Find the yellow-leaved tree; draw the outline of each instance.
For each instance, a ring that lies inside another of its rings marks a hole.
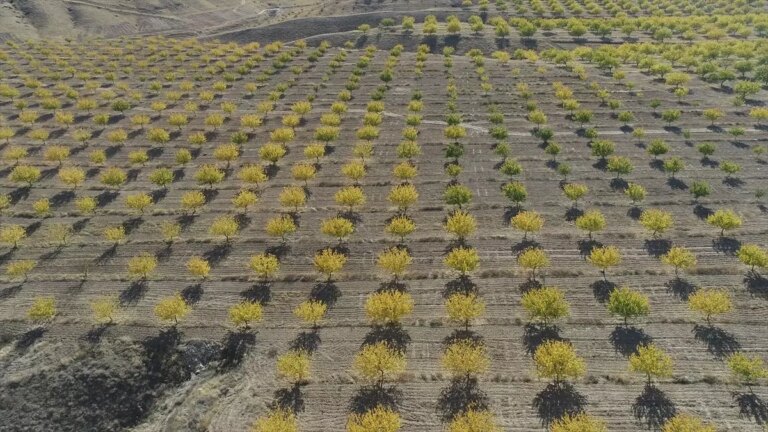
[[[354,368],[359,375],[364,379],[375,384],[381,388],[387,380],[396,377],[404,371],[406,366],[406,359],[403,353],[391,347],[385,342],[377,342],[377,343],[365,345],[354,358]]]
[[[399,324],[403,317],[412,313],[414,305],[411,295],[405,292],[394,290],[388,290],[386,291],[378,292],[370,295],[366,300],[365,307],[366,315],[373,324],[378,325]]]
[[[347,424],[347,432],[396,432],[400,430],[402,425],[402,421],[399,414],[391,409],[379,404],[378,406],[363,413],[354,413],[349,416]]]

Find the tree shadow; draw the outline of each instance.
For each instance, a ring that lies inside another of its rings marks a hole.
[[[104,191],[96,196],[95,198],[97,202],[97,207],[102,208],[111,203],[118,197],[118,192],[114,191]]]
[[[144,219],[141,217],[135,217],[124,221],[122,225],[125,231],[125,235],[128,236],[139,228],[144,223]]]
[[[447,282],[443,291],[443,297],[448,298],[455,294],[468,294],[477,293],[478,288],[476,284],[466,275],[462,275],[455,279],[451,280]]]
[[[444,421],[449,421],[455,417],[471,408],[477,410],[485,410],[488,406],[488,397],[479,386],[476,378],[457,377],[452,379],[450,385],[442,390],[437,403],[437,409]]]
[[[690,295],[694,293],[698,288],[694,284],[687,280],[679,277],[676,277],[665,284],[668,290],[674,294],[679,299],[687,301]]]
[[[666,395],[663,391],[651,384],[646,384],[642,393],[636,399],[632,406],[632,410],[635,417],[638,421],[645,423],[649,429],[658,429],[669,419],[675,416],[677,410],[674,404]]]
[[[117,244],[113,244],[100,255],[95,259],[95,262],[100,264],[105,262],[113,258],[116,254],[117,249],[118,245]]]
[[[718,168],[719,166],[719,162],[710,158],[705,156],[700,159],[700,164],[705,167],[714,168]]]
[[[237,332],[228,331],[223,340],[218,369],[220,372],[230,370],[240,365],[251,346],[255,345],[256,339],[254,333],[246,331],[235,331]]]
[[[600,279],[591,284],[593,295],[598,302],[603,303],[607,302],[610,297],[611,293],[617,288],[616,284],[610,281],[604,279]]]
[[[645,250],[649,255],[657,258],[665,254],[670,250],[672,246],[672,242],[667,239],[651,239],[649,240],[645,240],[644,245]]]
[[[232,251],[232,243],[224,243],[218,245],[207,251],[203,253],[202,257],[209,262],[212,267],[217,265],[227,258]]]
[[[572,206],[565,213],[565,220],[570,222],[574,221],[580,217],[584,214],[584,211],[578,207]]]
[[[610,183],[610,186],[613,191],[623,191],[627,189],[629,185],[627,181],[625,179],[616,177],[618,178],[613,178]]]
[[[349,404],[349,409],[351,413],[362,414],[379,406],[396,411],[402,396],[402,392],[393,386],[388,387],[384,386],[371,385],[361,387],[352,397]]]
[[[17,339],[14,346],[15,350],[25,350],[29,348],[33,345],[44,336],[47,331],[46,327],[37,327],[21,334]]]
[[[640,207],[636,206],[632,206],[627,212],[627,216],[634,220],[639,220],[640,217],[642,213],[642,209]]]
[[[169,189],[163,188],[151,191],[150,194],[153,203],[156,204],[161,201],[167,196],[168,190]]]
[[[379,288],[377,288],[376,293],[388,292],[392,291],[404,293],[407,292],[407,286],[405,283],[395,280],[391,280],[380,283]]]
[[[273,396],[274,400],[270,408],[287,410],[293,413],[299,413],[304,411],[305,407],[305,403],[300,384],[295,384],[289,388],[283,388],[276,390]]]
[[[234,218],[238,225],[240,230],[242,230],[246,228],[251,225],[252,219],[252,218],[243,213],[239,213],[234,216]]]
[[[768,278],[766,278],[756,271],[750,269],[745,277],[743,281],[747,290],[751,295],[756,296],[763,298],[768,298]]]
[[[602,243],[596,240],[592,239],[582,239],[577,241],[577,246],[581,257],[585,259],[586,257],[590,255],[593,249],[602,247],[603,245]]]
[[[768,406],[758,395],[751,391],[749,392],[736,392],[732,394],[734,400],[739,408],[739,418],[746,418],[760,425],[768,424]]]
[[[718,252],[733,256],[737,253],[741,246],[741,242],[735,238],[720,236],[712,241],[713,249]]]
[[[528,249],[535,248],[540,248],[541,244],[537,241],[533,239],[525,239],[513,245],[511,249],[513,253],[519,254]]]
[[[520,206],[515,206],[513,207],[506,207],[503,215],[503,219],[504,225],[509,225],[512,218],[513,218],[523,210]]]
[[[532,355],[542,343],[550,340],[559,341],[565,340],[560,335],[560,328],[555,325],[536,323],[529,323],[524,326],[523,340],[522,341],[527,353]]]
[[[288,244],[281,243],[281,244],[273,246],[267,247],[265,251],[267,253],[275,256],[279,260],[281,260],[290,252],[291,248]]]
[[[638,346],[649,344],[653,340],[651,336],[645,333],[643,329],[633,326],[616,326],[610,335],[610,340],[616,352],[617,352],[624,356],[628,356],[636,352]]]
[[[196,305],[201,299],[204,292],[202,284],[198,283],[186,287],[180,292],[181,296],[187,305],[192,306]]]
[[[685,182],[678,178],[674,177],[671,177],[667,179],[667,185],[674,190],[687,190],[688,186]]]
[[[532,405],[536,410],[543,426],[549,425],[553,421],[561,418],[567,415],[574,415],[583,411],[584,407],[587,403],[587,398],[576,390],[575,386],[568,382],[555,382],[549,384],[534,397]]]
[[[22,290],[23,284],[19,284],[13,286],[7,287],[0,290],[0,300],[5,300],[13,297],[19,293]]]
[[[310,300],[321,301],[326,304],[329,308],[333,306],[341,295],[341,291],[335,283],[331,282],[319,282],[311,290],[309,298]]]
[[[154,380],[159,383],[179,383],[188,379],[191,375],[184,365],[180,357],[179,347],[181,343],[182,335],[175,326],[168,329],[163,330],[156,336],[147,337],[142,343],[145,353],[144,363],[150,379]]]
[[[100,343],[104,336],[113,325],[109,323],[105,323],[94,327],[87,332],[82,338],[86,342],[92,344],[96,344]]]
[[[176,221],[180,226],[182,231],[186,230],[190,225],[192,225],[197,217],[197,215],[182,215],[177,218]]]
[[[118,299],[121,305],[135,305],[145,294],[148,289],[148,285],[146,281],[134,281],[124,290],[119,294]]]
[[[447,347],[455,343],[465,341],[471,342],[477,344],[483,342],[483,337],[479,334],[470,329],[455,329],[450,335],[446,336],[443,340],[443,345]]]
[[[706,207],[699,203],[698,203],[694,206],[693,211],[694,215],[701,220],[704,220],[714,213],[710,208]]]
[[[291,350],[296,350],[305,351],[311,354],[315,352],[318,348],[321,341],[319,334],[316,330],[309,332],[301,332],[291,341],[290,346]]]
[[[734,335],[721,328],[711,325],[700,325],[696,324],[693,329],[695,339],[706,344],[709,352],[718,359],[723,359],[740,350],[740,344]]]
[[[737,188],[742,187],[745,183],[744,181],[739,178],[733,177],[727,177],[723,179],[722,183],[730,187]]]
[[[268,283],[261,282],[255,284],[249,288],[241,292],[240,295],[243,299],[250,302],[259,303],[263,305],[268,304],[272,297],[271,292],[271,285]]]
[[[72,191],[62,191],[49,198],[50,206],[57,207],[67,204],[75,198],[75,193]]]
[[[18,187],[8,194],[10,200],[13,205],[17,204],[19,201],[26,200],[29,196],[31,188],[30,186],[24,186],[22,187]]]
[[[534,279],[528,278],[519,285],[518,288],[521,294],[524,294],[532,290],[541,288],[543,287],[543,283],[539,281]]]
[[[364,338],[362,345],[363,346],[375,344],[380,342],[384,342],[391,348],[404,353],[411,341],[411,338],[406,330],[404,330],[400,324],[389,324],[387,325],[379,326],[375,326],[368,332]]]

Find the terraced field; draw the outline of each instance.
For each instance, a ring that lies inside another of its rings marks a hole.
[[[349,7],[361,14],[327,32],[319,11],[311,20],[242,30],[237,15],[221,18],[191,14],[178,19],[210,21],[220,42],[150,36],[79,41],[9,39],[0,50],[0,241],[0,342],[0,430],[139,430],[373,431],[370,420],[389,431],[560,431],[558,420],[583,412],[612,431],[660,430],[676,414],[691,415],[723,431],[761,431],[767,421],[765,370],[768,287],[765,108],[768,15],[762,2],[561,1],[436,4],[421,12],[408,2],[357,2]],[[539,356],[552,345],[567,351],[552,357],[570,372],[550,373]],[[626,321],[614,307],[622,291],[642,304]],[[659,350],[652,372],[629,364],[649,347]],[[448,226],[456,215],[473,220],[461,235]],[[657,209],[671,222],[654,227],[648,218]],[[602,265],[598,253],[610,254],[614,246],[619,258]],[[533,252],[548,259],[545,265],[525,263]],[[710,320],[696,304],[716,304]],[[461,429],[469,414],[477,429]],[[298,429],[276,429],[281,419]],[[587,225],[587,215],[603,221]]]

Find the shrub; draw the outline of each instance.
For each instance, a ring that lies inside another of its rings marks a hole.
[[[662,378],[671,376],[673,368],[673,364],[672,360],[664,351],[652,344],[642,345],[637,348],[636,352],[630,355],[629,360],[630,371],[642,373],[646,375],[648,385],[650,385],[652,377]]]
[[[363,413],[350,414],[347,424],[347,432],[367,432],[371,431],[384,432],[396,432],[400,430],[402,422],[399,414],[391,409],[381,405],[377,405],[376,407]]]
[[[103,230],[103,234],[104,238],[108,241],[112,242],[116,245],[120,243],[125,239],[126,235],[125,230],[123,226],[116,226],[114,227],[109,227]]]
[[[126,196],[125,203],[128,208],[133,210],[137,210],[142,215],[144,214],[145,210],[153,204],[153,201],[151,196],[145,193],[137,193]]]
[[[546,253],[541,248],[529,248],[518,255],[517,260],[518,265],[525,269],[530,271],[529,279],[536,281],[536,274],[537,270],[543,269],[549,266],[550,261]]]
[[[411,295],[407,293],[395,290],[388,290],[369,295],[365,304],[365,311],[368,318],[374,325],[380,325],[399,324],[403,317],[412,313],[414,305]]]
[[[308,300],[299,304],[293,311],[294,315],[309,324],[314,328],[317,328],[319,323],[324,317],[327,311],[327,305],[321,301],[312,300]]]
[[[56,300],[52,297],[36,297],[33,303],[27,311],[27,315],[32,322],[39,323],[44,323],[52,320],[57,313]]]
[[[448,427],[448,432],[473,432],[477,431],[490,432],[500,432],[501,430],[496,423],[493,414],[489,411],[476,408],[471,408],[453,417]]]
[[[764,378],[768,375],[768,371],[764,366],[763,360],[758,356],[751,357],[742,353],[738,352],[731,355],[727,358],[727,365],[736,379],[741,383],[746,383],[747,385],[751,385],[759,379]]]
[[[103,171],[99,179],[102,184],[115,188],[118,188],[124,184],[128,179],[128,175],[122,169],[115,167],[110,167]]]
[[[604,421],[582,412],[571,415],[567,415],[551,423],[550,432],[609,432]]]
[[[356,183],[360,180],[365,177],[366,173],[366,169],[365,164],[359,161],[353,161],[342,166],[341,173],[346,177],[352,180]]]
[[[686,432],[690,431],[701,432],[716,432],[715,427],[704,423],[701,419],[697,418],[685,413],[681,413],[667,420],[663,425],[661,431],[664,432]]]
[[[673,223],[673,219],[671,214],[665,211],[657,209],[649,209],[642,212],[639,219],[640,224],[645,228],[651,232],[654,239],[658,234],[662,233],[672,227]]]
[[[751,271],[755,271],[755,267],[768,268],[768,251],[754,244],[742,244],[737,252],[737,256],[742,263],[751,267]],[[1,233],[0,237],[2,237]]]
[[[75,189],[81,184],[85,181],[85,172],[83,169],[75,167],[69,167],[60,169],[58,175],[60,180],[65,184]]]
[[[184,193],[181,198],[182,210],[189,211],[193,214],[200,208],[206,204],[206,200],[205,196],[202,192],[198,191],[190,191]]]
[[[393,349],[385,342],[379,342],[363,346],[354,359],[354,369],[365,380],[376,383],[380,386],[387,380],[395,377],[404,371],[406,364],[406,359],[404,354]]]
[[[696,256],[688,249],[684,247],[676,246],[671,248],[668,252],[661,257],[661,261],[665,264],[675,267],[675,275],[678,276],[679,269],[687,270],[694,267],[697,263]]]
[[[242,326],[244,328],[248,330],[250,323],[262,321],[263,311],[262,305],[256,302],[248,301],[243,301],[229,308],[228,314],[231,322],[238,327]]]
[[[213,165],[204,165],[199,168],[195,174],[195,179],[199,185],[204,185],[210,188],[215,184],[219,183],[224,180],[225,176],[225,172]]]
[[[519,209],[521,203],[527,199],[527,190],[524,184],[520,182],[513,182],[505,184],[502,188],[502,191],[508,200],[512,201]]]
[[[527,239],[528,233],[535,233],[541,230],[544,224],[544,220],[536,211],[521,211],[510,220],[510,225],[516,229],[524,232],[524,239]]]
[[[622,288],[612,291],[609,297],[607,307],[609,312],[613,315],[617,315],[623,318],[625,325],[629,324],[627,320],[650,314],[650,305],[648,297],[639,292],[630,289],[626,287]]]
[[[460,378],[467,378],[484,373],[488,368],[490,362],[488,356],[486,347],[480,342],[469,339],[464,339],[452,343],[446,348],[441,359],[442,364],[444,369],[448,371],[453,377]]]
[[[247,165],[240,170],[238,174],[238,178],[245,183],[255,185],[258,187],[258,185],[267,180],[267,176],[263,168],[259,165]]]
[[[277,257],[268,253],[261,253],[251,257],[250,263],[250,267],[261,280],[266,280],[274,276],[279,270],[280,264]]]
[[[569,183],[563,186],[563,192],[565,196],[573,202],[574,206],[578,206],[578,200],[585,196],[589,191],[589,189],[586,185],[577,183]]]
[[[280,408],[273,409],[265,416],[259,417],[253,427],[253,432],[299,432],[296,416],[296,414],[288,409]]]
[[[6,267],[6,275],[12,278],[23,277],[24,280],[26,280],[28,275],[36,266],[37,262],[33,260],[17,260],[9,263]]]
[[[688,297],[688,305],[691,310],[699,313],[705,316],[707,324],[711,324],[711,317],[729,312],[732,308],[731,296],[727,291],[718,289],[700,289]]]
[[[727,209],[719,209],[707,217],[707,223],[713,226],[721,229],[720,236],[723,236],[726,230],[732,230],[738,228],[742,225],[742,220],[733,210]]]
[[[559,383],[569,378],[576,379],[582,376],[585,372],[586,366],[584,361],[576,352],[570,342],[555,340],[548,340],[539,345],[534,354],[534,359],[538,377],[554,379],[555,383]]]
[[[470,272],[476,270],[480,263],[480,259],[476,249],[472,248],[458,247],[451,250],[444,259],[444,264],[448,267],[458,272],[463,276]]]
[[[598,210],[589,210],[577,218],[575,222],[576,226],[583,231],[587,231],[590,239],[592,239],[592,233],[604,230],[607,224],[604,215]]]
[[[377,265],[384,270],[391,274],[397,279],[403,275],[412,262],[412,259],[406,248],[392,247],[379,254],[377,260]]]
[[[173,296],[164,298],[159,301],[155,307],[154,310],[155,315],[162,321],[168,321],[173,320],[174,325],[178,324],[178,320],[184,318],[191,310],[180,294],[177,293]]]
[[[604,246],[592,249],[587,259],[591,264],[599,268],[604,278],[606,277],[606,270],[611,267],[613,267],[621,263],[621,254],[618,248],[614,246]]]
[[[291,350],[277,358],[276,368],[279,376],[285,378],[290,382],[296,384],[306,382],[310,376],[310,370],[311,358],[308,352],[301,350]]]
[[[321,227],[321,232],[326,235],[337,238],[340,242],[354,232],[354,226],[352,222],[345,218],[341,217],[335,217],[323,220]]]
[[[348,186],[342,188],[335,193],[334,198],[335,202],[340,205],[345,206],[351,211],[356,207],[359,207],[365,204],[366,198],[361,188],[356,186]]]
[[[402,216],[397,216],[391,219],[389,223],[385,229],[389,233],[394,235],[400,238],[401,242],[404,241],[405,237],[409,235],[415,231],[416,227],[415,223],[411,219],[404,215],[400,215]]]
[[[209,229],[209,234],[217,236],[223,236],[226,243],[229,243],[231,239],[239,230],[239,224],[233,216],[226,215],[228,216],[222,216],[214,220]]]
[[[119,303],[116,297],[105,297],[94,300],[90,304],[94,319],[98,323],[103,323],[105,322],[109,324],[113,323],[114,316],[119,309]]]
[[[154,255],[147,253],[143,253],[131,258],[128,263],[128,273],[132,276],[143,280],[147,279],[157,266],[157,260]]]
[[[202,279],[206,279],[210,273],[211,267],[208,261],[201,257],[192,257],[187,261],[186,266],[187,270],[195,277]]]
[[[445,305],[448,316],[451,321],[457,322],[464,326],[466,331],[469,326],[471,321],[483,315],[485,311],[485,304],[476,294],[472,293],[464,294],[463,293],[452,294],[446,301]]]
[[[548,325],[555,320],[569,316],[570,312],[569,305],[564,295],[560,289],[553,287],[544,287],[530,290],[524,293],[521,299],[521,304],[528,314],[529,320],[534,321],[540,321]]]
[[[327,276],[329,282],[332,278],[334,273],[340,272],[347,260],[346,256],[331,249],[324,249],[321,251],[316,253],[313,260],[314,268],[320,273]]]
[[[415,187],[411,184],[406,184],[402,185],[398,185],[392,188],[388,196],[388,200],[393,204],[396,205],[401,212],[405,212],[412,205],[418,200],[419,194]]]
[[[27,165],[16,165],[12,170],[9,176],[10,180],[16,183],[25,183],[30,186],[35,183],[39,180],[41,176],[41,172],[39,168]]]

